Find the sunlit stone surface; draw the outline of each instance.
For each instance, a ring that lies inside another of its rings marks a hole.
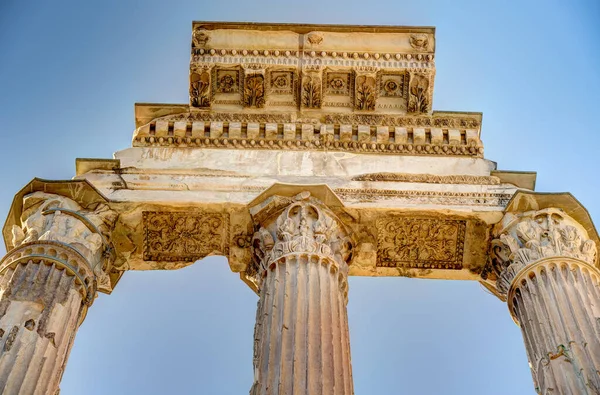
[[[188,104],[136,104],[132,147],[115,153],[112,159],[77,159],[75,179],[63,181],[33,180],[17,193],[2,232],[8,253],[0,263],[0,386],[3,394],[55,394],[77,329],[98,291],[110,293],[125,272],[133,270],[169,270],[183,267],[212,254],[227,257],[231,270],[259,295],[254,343],[254,383],[247,383],[253,394],[351,395],[353,389],[347,313],[348,276],[398,276],[479,281],[508,305],[511,315],[522,330],[537,391],[543,394],[598,394],[599,346],[598,235],[586,210],[569,194],[533,193],[536,173],[497,170],[495,162],[485,159],[481,131],[482,113],[433,111],[436,37],[434,27],[351,26],[197,22],[193,23]]]

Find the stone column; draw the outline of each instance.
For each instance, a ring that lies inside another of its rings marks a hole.
[[[110,287],[110,280],[106,274],[110,261],[111,251],[107,241],[107,236],[115,221],[117,215],[105,205],[97,204],[92,208],[84,209],[74,201],[63,196],[36,192],[24,197],[22,225],[13,227],[13,248],[0,262],[0,393],[6,395],[57,394],[59,384],[78,325],[82,322],[89,306],[93,303],[97,290]]]
[[[260,297],[258,302],[254,353],[255,381],[251,391],[252,395],[282,394],[297,395],[353,395],[353,390],[347,312],[347,287],[348,264],[352,244],[343,225],[332,211],[305,191],[293,199],[282,211],[278,209],[275,214],[260,222],[260,228],[253,237],[254,265]],[[266,212],[274,207],[267,205]]]
[[[504,220],[495,228],[495,238],[492,242],[491,262],[497,278],[496,287],[499,294],[506,299],[512,317],[521,328],[537,393],[567,395],[600,394],[600,272],[597,267],[596,246],[582,226],[559,209],[545,209],[517,214],[506,214]]]

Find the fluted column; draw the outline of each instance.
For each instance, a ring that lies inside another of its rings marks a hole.
[[[506,298],[511,315],[522,331],[536,390],[539,394],[584,395],[600,395],[600,272],[597,267],[596,246],[582,226],[558,209],[547,209],[515,215],[507,214],[504,220],[496,229],[496,239],[492,241],[492,262],[497,280],[496,284],[499,294]]]
[[[110,249],[106,237],[116,218],[116,214],[103,205],[94,205],[93,209],[84,209],[73,200],[57,195],[36,192],[24,197],[22,224],[13,228],[13,242],[15,246],[0,262],[0,393],[5,395],[56,394],[78,326],[84,319],[87,309],[93,303],[97,289],[111,286],[105,271],[110,263]]]
[[[352,245],[343,226],[332,212],[319,201],[306,193],[298,195],[281,213],[261,223],[261,229],[254,235],[255,270],[260,297],[257,310],[254,354],[255,381],[251,391],[251,395],[353,395],[353,389],[347,311],[347,265]]]

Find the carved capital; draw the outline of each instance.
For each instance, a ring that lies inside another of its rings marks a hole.
[[[254,215],[262,220],[257,225],[258,230],[254,234],[252,239],[253,261],[246,271],[247,277],[254,277],[257,288],[268,270],[272,270],[281,259],[289,255],[308,255],[318,259],[310,259],[309,262],[317,262],[323,259],[331,262],[334,268],[346,277],[348,270],[348,263],[351,258],[353,247],[353,243],[345,226],[330,209],[319,200],[311,196],[310,192],[303,192],[292,198],[283,198],[275,195],[272,199],[275,205],[266,205],[264,210],[270,211],[272,215],[267,216]]]
[[[73,200],[63,196],[41,192],[34,192],[24,197],[21,224],[12,226],[12,243],[14,247],[0,263],[0,271],[24,262],[31,258],[50,262],[71,272],[82,282],[88,286],[85,292],[87,298],[95,296],[96,289],[105,292],[112,292],[112,287],[109,275],[114,258],[114,251],[110,242],[110,235],[118,215],[105,204],[96,203],[84,208]]]
[[[559,209],[553,208],[515,214],[511,213],[506,214],[503,220],[495,227],[491,244],[489,269],[496,277],[496,287],[501,296],[506,297],[514,278],[524,268],[544,258],[557,257],[564,257],[575,258],[595,267],[597,256],[597,246],[589,237],[583,226]]]

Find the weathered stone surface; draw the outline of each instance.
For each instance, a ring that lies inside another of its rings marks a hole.
[[[343,223],[320,201],[312,197],[309,192],[303,192],[292,198],[274,196],[267,198],[267,203],[254,212],[254,218],[262,218],[259,230],[254,234],[252,242],[254,254],[253,262],[244,276],[257,287],[260,297],[257,309],[254,356],[255,381],[251,390],[252,395],[279,393],[302,394],[327,394],[352,395],[353,389],[350,356],[348,323],[346,310],[348,287],[347,282],[348,262],[353,250],[353,243]],[[265,209],[270,215],[260,215]]]
[[[517,324],[521,327],[537,392],[543,394],[551,393],[570,394],[597,394],[600,387],[598,372],[600,368],[600,272],[598,268],[596,243],[589,236],[584,227],[560,209],[548,208],[521,213],[508,213],[496,227],[491,245],[490,262],[491,273],[496,279],[495,285],[499,296],[507,300],[510,312]]]
[[[117,216],[106,204],[96,203],[85,209],[73,200],[59,195],[40,192],[35,192],[24,196],[21,224],[12,226],[13,248],[0,262],[0,358],[0,391],[4,394],[52,394],[56,393],[77,328],[85,317],[88,307],[92,305],[99,288],[108,293],[113,289],[109,275],[113,257],[108,238]]]

